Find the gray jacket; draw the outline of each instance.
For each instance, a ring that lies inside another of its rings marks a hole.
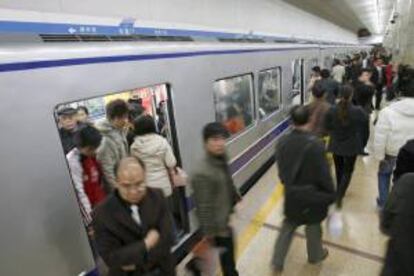
[[[107,186],[106,188],[110,190],[114,188],[116,183],[116,178],[115,174],[116,168],[121,159],[128,156],[128,144],[126,138],[126,131],[122,131],[114,127],[106,120],[97,126],[101,132],[103,136],[102,142],[97,152],[97,158],[101,165]]]
[[[227,159],[225,158],[220,159],[206,154],[206,157],[200,162],[191,176],[191,181],[194,192],[194,196],[196,207],[196,212],[199,220],[201,231],[206,235],[216,236],[227,232],[230,218],[234,206],[240,198],[240,196],[233,182],[227,163]]]

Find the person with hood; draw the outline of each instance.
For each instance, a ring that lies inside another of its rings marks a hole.
[[[104,137],[100,147],[98,148],[97,157],[98,160],[101,164],[106,183],[106,188],[107,192],[111,191],[116,185],[115,171],[118,164],[121,159],[128,156],[129,151],[126,137],[127,133],[127,128],[129,121],[129,106],[124,100],[118,99],[107,104],[106,109],[106,115],[107,119],[101,123],[98,127]]]
[[[394,171],[393,180],[394,184],[402,175],[409,172],[414,173],[414,139],[411,139],[401,148],[398,154],[396,162],[396,167]]]
[[[414,275],[414,264],[413,260],[414,252],[414,200],[414,173],[407,173],[400,178],[395,184],[384,208],[381,219],[381,230],[390,237],[388,245],[387,251],[381,276],[403,276]]]
[[[157,133],[154,119],[149,115],[144,115],[137,118],[134,122],[135,139],[131,147],[131,155],[135,157],[139,157],[144,163],[146,167],[146,181],[148,187],[161,189],[166,198],[171,198],[173,190],[169,175],[174,175],[177,162],[172,148],[166,139]]]
[[[376,159],[380,160],[378,174],[378,185],[379,195],[377,199],[378,207],[383,208],[387,199],[389,191],[391,177],[398,153],[401,147],[410,139],[414,139],[414,70],[409,70],[409,76],[404,78],[404,81],[400,83],[400,90],[402,94],[402,99],[391,104],[382,110],[380,111],[377,123],[375,127],[374,146],[374,155]]]

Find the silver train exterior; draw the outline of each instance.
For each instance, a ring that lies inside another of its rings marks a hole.
[[[204,123],[215,120],[213,84],[218,79],[249,73],[253,74],[253,92],[258,90],[258,71],[280,66],[282,74],[282,109],[264,120],[259,120],[256,106],[253,126],[228,142],[228,149],[235,181],[240,188],[273,156],[273,148],[278,136],[288,128],[287,113],[292,104],[292,63],[297,59],[303,60],[303,85],[307,81],[312,59],[320,64],[325,55],[351,53],[358,50],[358,46],[330,46],[328,53],[317,44],[258,44],[170,42],[152,43],[118,43],[4,44],[0,51],[0,114],[1,118],[0,215],[1,234],[0,239],[0,275],[78,275],[84,271],[92,270],[95,266],[62,148],[54,115],[55,105],[82,99],[101,96],[107,93],[165,83],[169,85],[174,109],[175,125],[182,163],[186,171],[191,171],[195,162],[203,153],[201,130]],[[191,231],[196,231],[196,225],[191,217]],[[258,102],[257,93],[254,92],[254,105]]]

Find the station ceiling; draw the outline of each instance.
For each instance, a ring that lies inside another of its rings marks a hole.
[[[361,28],[367,28],[372,34],[379,35],[383,35],[393,13],[394,6],[398,0],[282,0],[301,9],[325,19],[346,29],[356,32]]]

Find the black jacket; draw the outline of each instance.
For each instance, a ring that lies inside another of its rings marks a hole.
[[[411,172],[414,173],[414,138],[413,140],[409,140],[400,150],[397,157],[396,163],[396,167],[394,173],[394,182],[396,182],[403,174]]]
[[[326,218],[328,207],[335,199],[333,181],[330,172],[329,166],[325,157],[325,152],[323,143],[315,136],[309,133],[297,130],[294,130],[282,138],[278,144],[276,150],[276,159],[279,170],[279,175],[281,180],[285,187],[285,202],[284,211],[287,218],[292,221],[301,224],[310,224],[320,222]]]
[[[61,140],[65,155],[67,154],[76,146],[74,142],[74,138],[75,130],[73,131],[66,130],[62,128],[58,130],[61,138]]]
[[[382,67],[381,73],[381,77],[380,78],[380,73],[376,67],[374,66],[372,69],[372,71],[371,82],[375,85],[377,90],[382,88],[385,85],[386,81],[385,66]]]
[[[339,106],[332,107],[326,117],[326,128],[330,136],[330,140],[328,148],[330,151],[337,155],[344,156],[352,156],[360,154],[363,150],[363,134],[368,126],[369,128],[368,119],[369,121],[368,114],[362,110],[362,108],[354,106],[351,103],[348,107],[348,117],[346,125],[341,121],[338,115],[339,113]]]
[[[384,210],[382,216],[381,224],[383,232],[390,235],[383,272],[382,272],[381,276],[403,276],[414,275],[414,263],[413,259],[414,253],[414,183],[414,173],[408,173],[401,177],[396,183],[388,199]]]
[[[95,232],[96,242],[98,251],[109,268],[109,276],[139,276],[144,275],[149,271],[156,269],[160,269],[161,275],[175,275],[172,257],[170,250],[173,244],[172,219],[167,207],[162,191],[157,189],[147,188],[147,193],[139,205],[139,211],[142,222],[142,226],[138,226],[132,218],[127,204],[119,196],[116,190],[102,203],[98,205],[93,215],[93,228]],[[149,230],[156,229],[160,234],[160,239],[159,244],[148,252],[145,246],[144,239]],[[135,265],[136,270],[131,272],[126,272],[121,269],[121,266]]]
[[[354,91],[354,96],[353,101],[357,106],[361,106],[366,112],[371,113],[372,111],[372,100],[375,93],[375,88],[360,81],[357,81],[353,83]]]

